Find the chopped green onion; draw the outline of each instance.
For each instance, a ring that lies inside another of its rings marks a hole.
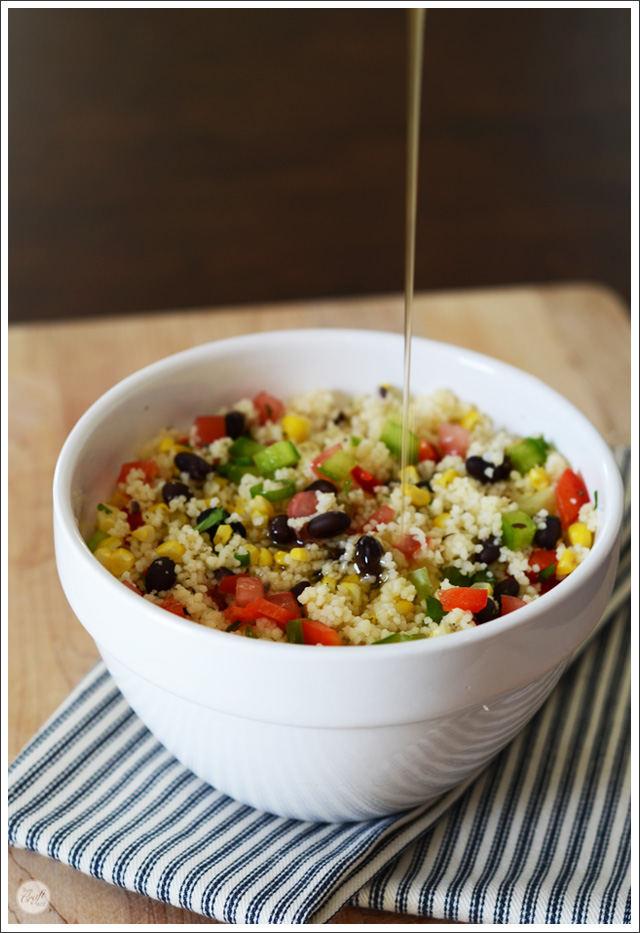
[[[539,580],[545,581],[551,577],[555,573],[557,566],[557,561],[554,561],[545,568],[539,572],[538,577]]]
[[[390,418],[385,422],[380,439],[394,455],[400,457],[402,452],[402,435],[403,429],[401,423]],[[419,438],[412,432],[408,430],[408,463],[415,464],[418,460]]]
[[[502,520],[503,540],[506,547],[513,551],[521,550],[531,545],[537,529],[535,524],[527,513],[521,510],[516,510],[502,513]]]
[[[87,544],[90,550],[93,552],[97,549],[100,543],[108,537],[107,533],[101,530],[96,530],[92,536],[87,540]]]
[[[202,521],[195,526],[195,530],[199,532],[210,530],[214,525],[220,524],[227,515],[226,510],[221,507],[217,507]]]
[[[264,482],[250,487],[250,494],[252,498],[260,496],[266,499],[270,502],[276,502],[292,498],[296,491],[296,486],[292,481],[284,480],[278,489],[264,491]]]
[[[406,642],[423,639],[427,637],[427,635],[423,633],[409,634],[398,632],[378,640],[372,643],[374,645]]]
[[[512,446],[507,452],[510,459],[515,469],[524,474],[534,467],[541,465],[546,461],[549,444],[541,437],[535,438],[529,437]]]
[[[433,596],[426,596],[426,614],[436,624],[440,623],[445,614],[443,607],[437,598]]]
[[[598,492],[596,489],[594,492],[594,510],[597,510],[598,506]]]
[[[300,455],[291,441],[285,440],[276,442],[260,451],[254,455],[254,462],[261,475],[265,477],[270,477],[280,468],[292,466],[299,461]]]
[[[353,435],[350,438],[350,442],[352,446],[356,446],[357,447],[361,442],[361,438]]]
[[[302,619],[294,619],[286,623],[286,633],[287,641],[290,643],[304,644],[304,638],[302,626]]]
[[[248,566],[250,562],[250,554],[245,551],[239,551],[234,554],[234,558],[238,561],[241,566],[244,567]]]
[[[112,514],[112,510],[108,508],[108,507],[101,503],[99,503],[96,510],[104,512],[107,514]]]
[[[231,632],[238,628],[241,623],[241,620],[237,620],[233,622],[224,630],[227,632]]]
[[[349,477],[342,487],[342,494],[344,495],[348,494],[351,488],[352,484],[352,478],[350,475]]]
[[[432,588],[427,568],[423,567],[411,572],[408,576],[409,581],[414,585],[418,598],[421,600],[425,599],[432,594]]]
[[[246,625],[244,633],[245,636],[251,638],[256,638],[258,637],[253,630],[250,625]]]

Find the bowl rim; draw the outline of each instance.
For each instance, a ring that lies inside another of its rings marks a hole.
[[[82,563],[82,572],[95,577],[97,584],[104,584],[146,614],[152,612],[153,625],[217,650],[256,652],[282,651],[282,643],[260,639],[228,638],[228,633],[183,619],[140,597],[124,586],[99,563],[88,549],[77,525],[72,506],[71,485],[76,457],[114,402],[163,372],[182,368],[186,363],[240,349],[249,351],[253,344],[263,352],[266,344],[296,343],[301,338],[326,340],[338,336],[352,340],[393,340],[401,345],[404,337],[396,332],[371,329],[335,328],[300,328],[262,332],[218,339],[182,350],[153,362],[122,379],[100,396],[79,419],[68,435],[60,451],[53,478],[53,503],[54,521],[65,536],[66,545],[74,549]],[[569,601],[585,577],[597,571],[607,559],[619,536],[623,511],[623,490],[620,472],[610,447],[587,417],[571,402],[539,378],[510,364],[455,344],[414,336],[412,341],[441,352],[455,353],[468,366],[505,374],[554,397],[578,422],[603,463],[603,480],[607,490],[607,509],[604,522],[595,537],[592,553],[562,584],[531,603],[488,624],[452,633],[445,637],[419,639],[413,642],[376,645],[376,652],[330,652],[336,663],[387,663],[392,653],[393,658],[454,651],[472,643],[499,638],[507,632],[534,623],[536,618]],[[287,644],[290,656],[296,663],[313,656],[306,645]]]

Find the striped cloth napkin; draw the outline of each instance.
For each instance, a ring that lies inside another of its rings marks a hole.
[[[627,513],[616,587],[599,631],[528,726],[482,773],[433,803],[384,819],[348,824],[318,824],[284,819],[241,805],[201,781],[174,759],[135,716],[100,662],[19,755],[9,770],[9,844],[37,851],[112,884],[233,924],[326,923],[345,903],[469,923],[631,924],[630,865],[630,531]],[[622,458],[623,475],[628,476],[628,454]]]

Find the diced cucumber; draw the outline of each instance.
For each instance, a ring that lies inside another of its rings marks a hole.
[[[374,645],[386,644],[406,642],[423,639],[427,637],[427,635],[422,633],[411,634],[401,633],[393,633],[393,634],[378,640],[372,643]]]
[[[291,441],[286,440],[282,440],[264,448],[253,456],[254,462],[261,475],[265,477],[270,477],[280,468],[292,466],[299,461],[300,455]]]
[[[433,590],[431,584],[427,568],[423,567],[411,572],[408,576],[409,581],[414,585],[419,600],[425,599],[432,594]]]
[[[552,514],[556,514],[556,498],[554,488],[550,486],[541,490],[537,490],[531,494],[521,496],[516,499],[519,509],[531,516],[536,514],[543,509]]]
[[[243,435],[235,440],[229,449],[229,456],[234,459],[247,457],[252,459],[256,454],[265,449],[262,444],[250,437]]]
[[[517,510],[502,513],[502,519],[503,541],[506,547],[513,551],[519,551],[531,545],[536,531],[536,526],[529,515],[525,512],[521,510]]]
[[[350,473],[357,462],[354,458],[343,450],[340,449],[335,452],[317,467],[317,472],[322,475],[335,482],[342,483]]]
[[[402,424],[389,417],[384,426],[380,439],[392,453],[401,458],[402,450]],[[419,439],[413,432],[408,431],[408,450],[407,454],[409,463],[414,464],[418,461]]]
[[[546,460],[549,446],[545,440],[541,437],[535,438],[529,436],[512,447],[507,452],[512,464],[521,474],[525,474],[531,469],[536,466],[542,465]]]

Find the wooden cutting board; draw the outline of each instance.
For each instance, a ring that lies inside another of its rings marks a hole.
[[[60,447],[78,417],[111,385],[148,363],[194,345],[235,335],[290,328],[347,327],[403,332],[403,298],[394,296],[261,306],[154,313],[130,317],[17,326],[9,330],[9,492],[8,578],[10,583],[8,754],[10,761],[97,660],[97,649],[68,606],[57,578],[51,528],[51,481]],[[566,396],[589,417],[611,444],[630,442],[630,315],[620,299],[608,289],[588,283],[419,295],[415,301],[414,334],[464,346],[496,357],[537,375]],[[206,923],[205,918],[123,891],[34,853],[12,849],[9,861],[9,909],[11,922],[26,923]],[[29,877],[43,881],[52,892],[48,911],[32,919],[17,906],[16,889]],[[345,908],[331,922],[345,924],[424,923],[426,919]],[[330,383],[331,360],[327,358],[327,379]]]

